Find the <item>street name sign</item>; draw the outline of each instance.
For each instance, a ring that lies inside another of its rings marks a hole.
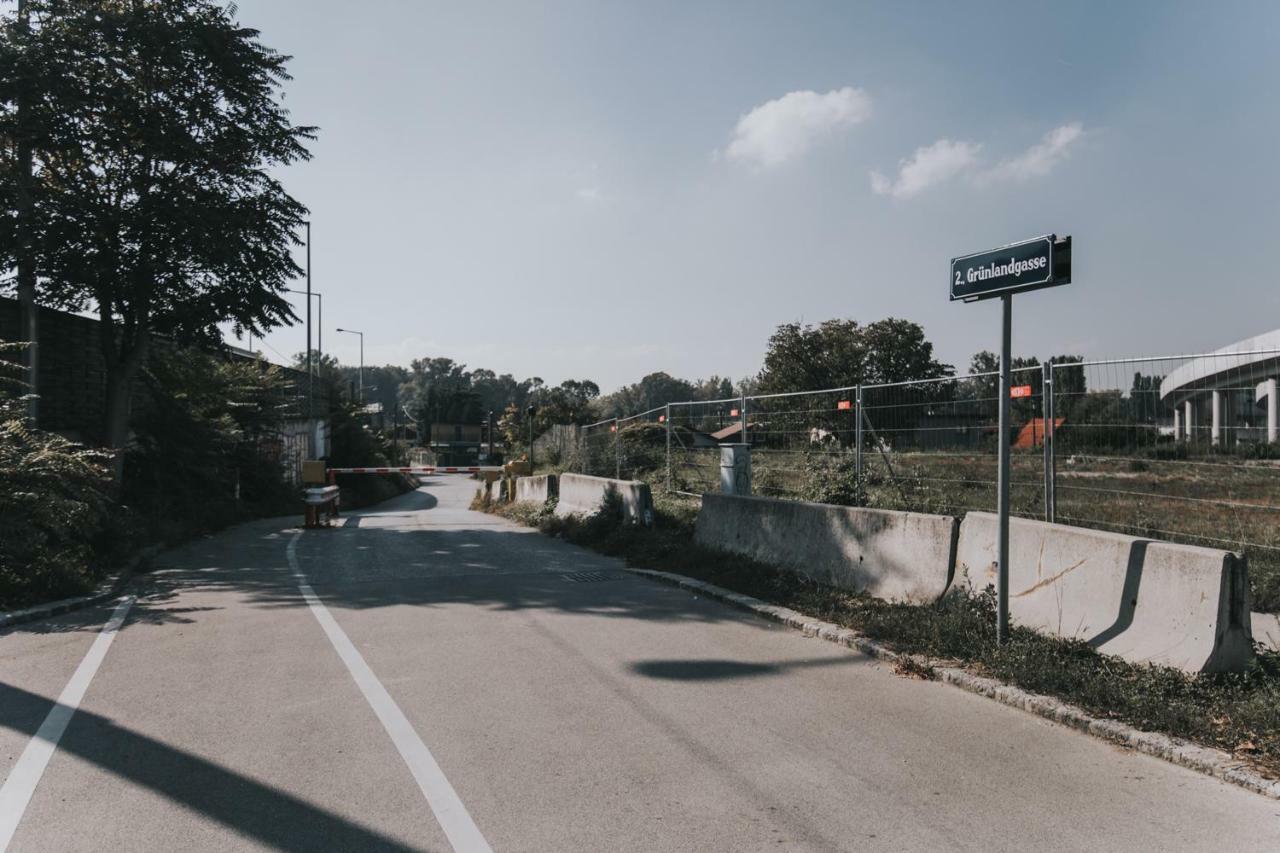
[[[986,298],[1065,284],[1070,282],[1070,237],[1060,239],[1052,234],[993,249],[955,258],[951,260],[950,297],[952,301],[973,301]]]
[[[1065,284],[1071,282],[1071,236],[1060,238],[1051,234],[990,250],[952,258],[950,274],[950,300],[971,302],[999,296],[1002,312],[998,389],[997,548],[997,643],[1004,646],[1009,636],[1009,520],[1011,504],[1010,415],[1010,398],[1029,398],[1032,391],[1031,385],[1011,386],[1012,296],[1017,293]],[[1053,396],[1046,391],[1045,400],[1050,402]]]

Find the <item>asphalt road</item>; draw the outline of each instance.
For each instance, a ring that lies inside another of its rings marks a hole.
[[[117,634],[101,634],[116,604],[10,629],[0,637],[0,850],[9,821],[12,851],[237,850],[755,851],[760,850],[1280,850],[1280,803],[1105,743],[945,685],[906,679],[859,655],[678,590],[625,574],[615,562],[465,508],[476,484],[442,477],[390,503],[344,518],[338,530],[298,532],[286,520],[252,523],[165,553],[154,573],[134,583],[137,596]],[[51,755],[47,746],[60,718],[66,727]]]

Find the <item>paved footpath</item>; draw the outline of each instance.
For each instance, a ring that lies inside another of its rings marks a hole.
[[[344,518],[336,530],[299,532],[286,521],[254,522],[166,553],[130,590],[138,598],[0,632],[0,847],[16,851],[190,850],[741,851],[776,850],[1280,850],[1280,804],[944,685],[904,679],[862,656],[678,590],[625,574],[618,563],[465,508],[476,484],[443,476],[392,502]],[[118,632],[104,629],[127,608]]]

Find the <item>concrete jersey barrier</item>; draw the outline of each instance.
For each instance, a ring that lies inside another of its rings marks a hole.
[[[1084,640],[1101,651],[1137,663],[1158,663],[1191,672],[1240,670],[1252,659],[1247,566],[1243,557],[1226,551],[1161,542],[1113,533],[1012,517],[1010,521],[1010,617],[1015,623],[1057,636]],[[995,583],[997,515],[971,511],[961,525],[955,586],[977,591]]]
[[[483,497],[494,503],[499,503],[504,501],[505,497],[507,478],[502,477],[493,480],[480,482],[478,488],[478,495]]]
[[[704,494],[696,523],[695,541],[704,546],[746,556],[759,561],[781,565],[833,586],[865,592],[880,598],[921,603],[937,601],[950,585],[958,534],[958,521],[955,517],[722,494]]]
[[[651,517],[652,503],[649,485],[643,482],[611,479],[585,475],[565,473],[559,478],[559,498],[556,509],[557,515],[565,516],[573,514],[590,515],[600,510],[609,494],[617,494],[620,500],[622,511],[625,519],[634,523],[649,524]]]
[[[520,477],[515,480],[515,502],[529,502],[544,503],[551,497],[557,495],[557,475],[545,475]]]

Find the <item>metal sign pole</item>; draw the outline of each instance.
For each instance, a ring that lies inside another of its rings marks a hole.
[[[1009,434],[1011,371],[1011,329],[1012,295],[1006,294],[1001,296],[1002,310],[1002,335],[999,367],[998,414],[999,441],[998,448],[998,516],[997,645],[1004,645],[1008,639],[1009,604],[1009,532],[1010,494],[1010,438]]]
[[[615,451],[615,479],[621,479],[621,448],[620,444],[621,432],[619,422],[617,418],[614,419]]]

